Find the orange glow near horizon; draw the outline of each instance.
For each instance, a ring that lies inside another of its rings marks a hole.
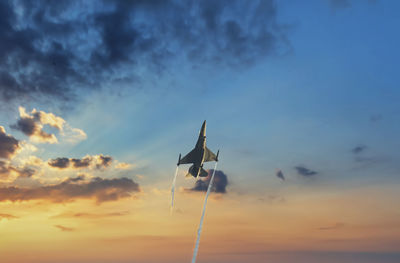
[[[5,262],[44,262],[59,261],[66,262],[94,262],[100,260],[159,262],[165,259],[167,262],[186,261],[190,258],[199,221],[201,207],[204,195],[200,193],[189,193],[182,191],[177,193],[177,206],[173,215],[169,214],[169,190],[145,189],[135,197],[96,205],[93,200],[80,200],[63,204],[33,201],[0,204],[1,210],[18,217],[11,219],[3,218],[0,222],[1,237],[0,244],[2,257]],[[394,186],[388,186],[379,190],[366,188],[350,191],[339,191],[335,193],[293,193],[284,200],[277,202],[249,195],[243,196],[230,193],[225,195],[213,194],[208,207],[203,235],[200,246],[199,258],[217,258],[220,254],[257,255],[260,259],[272,254],[299,251],[325,251],[390,252],[396,251],[400,234],[400,214],[392,209],[395,198],[398,194]]]

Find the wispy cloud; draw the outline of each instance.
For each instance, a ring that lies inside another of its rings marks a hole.
[[[60,225],[55,225],[53,226],[59,229],[64,232],[71,232],[76,230],[73,228]]]
[[[318,172],[314,171],[303,166],[298,166],[294,167],[299,175],[306,177],[310,177],[314,176],[318,174]]]
[[[361,153],[365,152],[365,151],[367,148],[367,146],[363,145],[359,145],[355,147],[351,150],[353,154],[357,154],[356,155]]]
[[[120,217],[124,216],[129,215],[129,212],[127,211],[120,211],[118,212],[98,213],[78,212],[73,212],[63,213],[53,217],[51,218],[80,218],[84,219],[87,218],[92,219],[110,217]]]
[[[7,220],[19,218],[19,217],[9,214],[0,213],[0,220],[3,219],[7,219]]]
[[[323,227],[319,227],[318,230],[333,230],[341,228],[343,228],[345,225],[346,224],[339,222],[335,223],[334,225]]]

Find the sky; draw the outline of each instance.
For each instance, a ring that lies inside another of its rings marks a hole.
[[[394,263],[400,261],[400,176],[400,131],[399,48],[400,3],[394,0],[226,1],[170,1],[148,0],[116,1],[0,1],[0,252],[3,262],[64,263],[190,262],[206,190],[210,179],[185,178],[189,165],[179,166],[174,211],[170,212],[171,185],[179,154],[185,155],[194,147],[202,122],[207,119],[207,147],[220,153],[214,187],[209,198],[197,260],[205,263],[246,262],[303,263]],[[212,173],[213,163],[206,163],[204,167]]]

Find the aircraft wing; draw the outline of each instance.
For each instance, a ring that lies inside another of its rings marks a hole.
[[[196,156],[196,152],[195,150],[197,149],[193,149],[192,151],[187,154],[187,155],[180,159],[179,164],[186,164],[193,163],[197,160],[195,158]]]
[[[205,150],[205,155],[204,162],[206,162],[217,161],[217,157],[211,150],[206,147]]]

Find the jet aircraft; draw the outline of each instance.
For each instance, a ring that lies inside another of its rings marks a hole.
[[[187,177],[191,175],[196,178],[197,176],[204,177],[208,176],[208,172],[203,169],[204,162],[218,161],[219,149],[216,155],[210,150],[206,146],[206,121],[204,121],[201,128],[197,142],[195,148],[182,158],[180,153],[179,158],[177,165],[184,164],[193,164],[188,171]]]

